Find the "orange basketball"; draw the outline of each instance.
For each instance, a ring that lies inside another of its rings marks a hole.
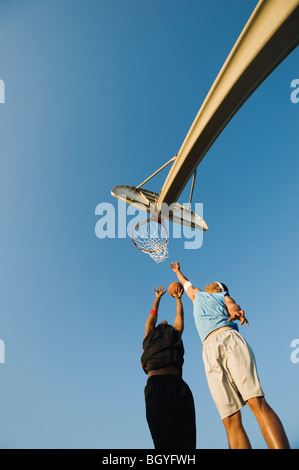
[[[179,282],[176,281],[176,282],[171,283],[168,288],[168,293],[173,297],[175,297],[174,292],[178,291],[183,290],[183,285]]]

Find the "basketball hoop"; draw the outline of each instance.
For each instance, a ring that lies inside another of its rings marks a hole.
[[[176,160],[176,155],[137,187],[118,185],[111,190],[112,195],[129,204],[131,204],[139,209],[151,214],[149,218],[138,223],[134,228],[132,234],[132,240],[135,246],[141,251],[149,255],[157,264],[163,261],[169,256],[168,247],[168,243],[169,239],[164,220],[167,220],[199,230],[208,230],[208,226],[202,218],[191,210],[191,202],[195,181],[196,169],[194,172],[188,208],[176,202],[172,202],[171,207],[162,207],[158,207],[159,194],[142,188],[142,186],[168,165]]]
[[[166,227],[164,222],[162,218],[156,215],[138,223],[134,228],[132,234],[132,240],[135,246],[140,250],[147,254],[158,263],[162,262],[167,258],[169,254],[167,244],[168,246],[168,235]]]

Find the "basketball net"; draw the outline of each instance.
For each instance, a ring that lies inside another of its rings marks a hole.
[[[147,254],[157,263],[164,261],[169,255],[168,248],[168,235],[165,224],[163,220],[160,216],[155,215],[147,219],[138,223],[133,230],[132,236],[132,240],[135,246],[142,251]]]

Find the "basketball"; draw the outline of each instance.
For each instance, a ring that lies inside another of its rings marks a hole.
[[[168,288],[168,293],[173,297],[175,297],[174,293],[178,290],[178,291],[183,290],[183,285],[179,282],[176,281],[176,282],[171,283]]]

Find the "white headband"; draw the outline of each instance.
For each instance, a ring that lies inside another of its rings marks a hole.
[[[220,288],[222,292],[225,292],[225,290],[222,284],[216,281],[213,281],[217,283]]]

